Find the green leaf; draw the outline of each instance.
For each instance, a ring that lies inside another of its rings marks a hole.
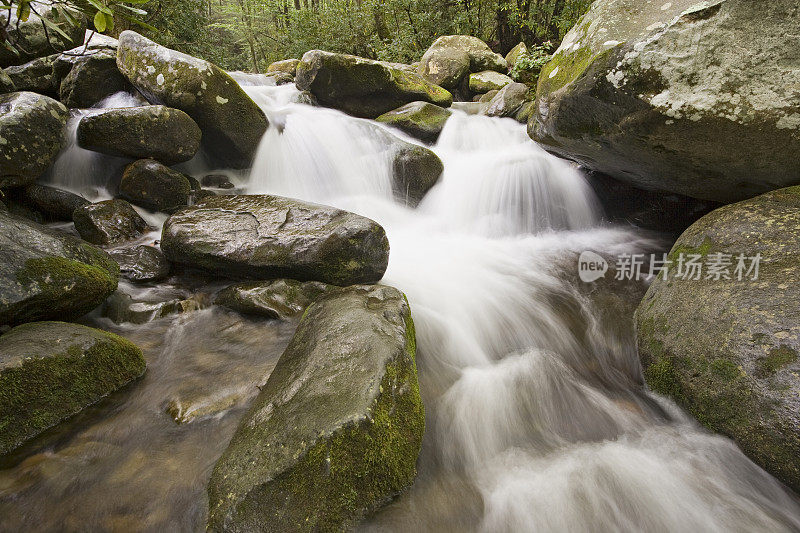
[[[114,27],[114,19],[113,15],[105,14],[104,15],[105,17],[106,27],[108,31],[113,31]]]
[[[87,0],[90,4],[96,8],[97,10],[106,14],[112,15],[113,13],[110,8],[109,8],[98,0]]]
[[[105,14],[99,10],[94,17],[94,25],[97,31],[101,33],[105,32],[106,28],[106,21]]]
[[[42,22],[50,29],[61,35],[69,41],[73,39],[68,35],[56,24],[46,18],[41,18]]]
[[[147,11],[137,8],[123,4],[119,4],[115,7],[123,8],[139,15],[147,15],[148,13]]]
[[[150,31],[158,33],[159,31],[157,28],[138,19],[127,15],[123,13],[118,13],[119,17]]]
[[[29,18],[31,10],[30,7],[30,0],[20,0],[19,4],[18,4],[16,16],[22,22],[26,22]]]

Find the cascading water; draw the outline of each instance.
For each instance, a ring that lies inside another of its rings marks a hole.
[[[410,301],[417,329],[419,378],[426,407],[426,432],[414,487],[360,527],[366,531],[788,531],[800,529],[800,509],[796,497],[747,459],[730,441],[707,433],[666,400],[644,391],[630,317],[644,289],[637,283],[584,285],[577,279],[577,256],[586,249],[613,255],[655,249],[658,244],[632,230],[604,226],[591,191],[576,169],[532,144],[519,123],[453,112],[434,150],[444,162],[444,176],[414,210],[392,192],[392,147],[402,136],[375,123],[296,103],[304,98],[293,86],[263,86],[260,78],[238,76],[239,82],[269,116],[271,125],[262,142],[251,173],[233,180],[247,193],[274,193],[337,206],[373,218],[385,227],[392,248],[384,283],[403,289]],[[123,333],[145,348],[149,369],[142,383],[33,446],[22,461],[0,470],[0,530],[23,527],[56,530],[203,530],[206,480],[243,412],[289,339],[294,324],[249,320],[215,307],[138,326],[115,326],[105,319],[93,318],[102,327]],[[110,161],[72,146],[61,157],[51,180],[83,193],[106,184],[108,169],[80,170],[83,159],[97,156],[104,166]],[[182,286],[163,285],[147,291],[166,292],[186,299],[196,290],[212,291],[219,287],[183,279]],[[192,405],[198,421],[177,426],[164,412],[176,403],[181,414]],[[196,174],[205,171],[201,156],[183,168]]]

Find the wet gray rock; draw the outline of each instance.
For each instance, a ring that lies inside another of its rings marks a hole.
[[[141,350],[128,340],[110,333],[80,325],[60,322],[38,322],[19,326],[0,336],[0,429],[0,455],[10,452],[49,428],[70,417],[141,376],[145,370],[145,363]]]
[[[63,104],[46,96],[30,92],[15,92],[0,95],[0,163],[0,188],[25,185],[33,182],[48,168],[64,144],[64,130],[68,116],[68,110]]]
[[[34,92],[56,98],[58,98],[58,92],[60,81],[55,76],[53,66],[59,54],[55,54],[34,59],[24,64],[7,67],[5,70],[11,80],[18,91],[27,91]]]
[[[397,128],[411,136],[428,143],[435,143],[442,131],[446,122],[452,114],[450,110],[425,102],[413,102],[377,117],[376,121],[384,123]]]
[[[333,291],[308,307],[293,338],[211,474],[209,485],[208,531],[338,531],[351,529],[360,519],[381,507],[413,483],[424,429],[424,413],[416,373],[414,328],[409,308],[402,293],[388,286],[357,286]]]
[[[102,312],[103,316],[118,324],[128,323],[142,325],[171,315],[195,312],[207,306],[207,301],[202,298],[155,300],[138,300],[119,289],[105,301]]]
[[[296,84],[299,89],[310,91],[322,105],[336,108],[358,117],[373,118],[413,101],[423,101],[447,107],[452,103],[452,95],[446,90],[429,82],[417,75],[380,62],[349,55],[313,50],[306,53],[297,68]]]
[[[269,80],[277,86],[289,84],[294,82],[295,78],[290,74],[283,72],[275,72],[266,75],[267,80]]]
[[[797,327],[800,311],[796,303],[800,293],[800,244],[796,237],[800,228],[800,187],[790,187],[718,209],[700,219],[681,235],[670,253],[670,259],[675,262],[668,279],[656,278],[637,311],[638,344],[647,383],[655,391],[670,396],[705,426],[732,438],[750,458],[796,491],[800,490],[800,335]],[[699,278],[678,275],[677,265],[682,253],[685,260],[694,254],[704,266],[715,261],[721,266],[719,278],[705,266]],[[757,276],[750,269],[757,254],[761,255]],[[745,257],[743,270],[737,273],[742,253]]]
[[[161,281],[169,276],[171,266],[169,262],[159,249],[149,245],[140,245],[129,248],[120,248],[108,251],[109,255],[119,264],[122,277],[134,282],[142,282]]]
[[[338,209],[270,195],[235,195],[204,198],[195,205],[179,211],[166,220],[163,230],[161,247],[169,261],[207,270],[223,276],[256,279],[290,278],[305,281],[320,281],[337,285],[374,282],[381,279],[388,263],[389,245],[383,228],[372,220]]]
[[[5,47],[0,47],[0,68],[25,63],[33,59],[72,48],[83,42],[86,29],[86,19],[74,12],[71,20],[63,15],[61,11],[54,13],[48,7],[39,11],[49,20],[60,27],[67,37],[51,30],[46,34],[41,19],[32,12],[26,21],[18,21],[14,11],[7,28],[10,38],[19,43],[17,54]],[[3,15],[0,20],[5,24],[8,11],[4,11]]]
[[[396,194],[410,205],[417,205],[425,195],[438,181],[444,169],[441,159],[432,151],[424,147],[409,143],[402,143],[395,151],[393,157],[394,188]]]
[[[116,64],[116,53],[112,50],[100,49],[88,51],[84,55],[74,56],[59,56],[54,65],[54,72],[57,80],[61,80],[59,86],[59,99],[70,108],[82,108],[91,107],[106,98],[119,92],[132,90],[132,86],[120,72]]]
[[[231,189],[235,187],[228,176],[223,174],[209,174],[204,176],[203,176],[200,182],[202,186],[207,187],[217,188],[224,189]]]
[[[73,214],[73,220],[77,231],[84,240],[97,245],[106,245],[115,244],[140,237],[149,228],[147,224],[131,205],[123,199],[112,199],[82,206],[75,210]]]
[[[502,89],[492,98],[486,111],[487,116],[500,117],[515,117],[517,113],[526,102],[531,99],[530,90],[527,85],[520,83],[512,83],[507,85]]]
[[[645,2],[635,0],[596,1],[591,9],[569,33],[539,79],[536,116],[528,123],[531,136],[551,151],[643,188],[664,190],[701,199],[727,203],[800,182],[800,93],[795,89],[800,83],[796,42],[785,37],[796,30],[797,2],[788,0],[755,3],[736,0]]]
[[[198,126],[187,114],[180,110],[163,106],[154,105],[119,109],[110,109],[90,114],[82,118],[78,126],[77,141],[80,147],[109,155],[142,159],[154,159],[166,165],[171,165],[190,160],[199,150],[201,139],[201,132]]]
[[[91,203],[84,198],[68,191],[45,185],[35,183],[11,191],[11,196],[21,203],[43,214],[47,220],[56,221],[73,221],[72,214],[78,208]]]
[[[120,35],[117,62],[119,69],[151,103],[167,105],[186,112],[201,128],[203,145],[208,153],[214,157],[222,164],[237,168],[245,168],[250,165],[260,141],[268,126],[268,122],[263,112],[228,74],[212,63],[163,47],[133,31],[125,31]]]
[[[77,318],[87,313],[102,303],[104,299],[116,289],[119,273],[119,266],[102,250],[75,237],[40,225],[0,210],[0,325],[58,318],[64,320]]]
[[[143,159],[128,165],[125,169],[119,187],[119,192],[121,196],[136,205],[150,210],[170,213],[183,206],[187,205],[192,194],[192,187],[185,175],[162,164],[152,159]]]
[[[336,287],[320,282],[303,282],[287,279],[280,279],[263,282],[251,282],[232,285],[222,290],[216,297],[215,304],[240,313],[275,319],[287,320],[298,316],[315,300]]]

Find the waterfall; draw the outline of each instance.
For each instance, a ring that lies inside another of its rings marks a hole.
[[[427,429],[415,487],[361,528],[365,530],[478,531],[731,531],[800,529],[800,508],[795,498],[724,438],[707,433],[668,400],[643,390],[630,312],[596,303],[574,275],[579,253],[587,248],[613,254],[651,250],[655,244],[633,231],[603,226],[595,197],[577,170],[531,143],[521,124],[454,112],[433,149],[445,163],[444,175],[415,210],[392,199],[390,146],[404,135],[331,110],[283,102],[274,97],[258,99],[271,121],[245,187],[248,193],[274,193],[332,205],[373,218],[385,227],[391,246],[390,263],[383,282],[407,293],[417,327],[419,376],[426,407]]]

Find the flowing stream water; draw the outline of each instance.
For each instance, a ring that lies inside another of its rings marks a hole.
[[[662,249],[666,244],[637,230],[607,225],[589,187],[575,168],[538,148],[515,121],[453,113],[434,149],[445,164],[444,176],[415,209],[392,193],[392,143],[412,140],[369,121],[355,119],[335,111],[295,103],[301,95],[292,86],[268,87],[253,77],[236,78],[267,114],[271,123],[249,173],[229,173],[239,192],[278,194],[341,207],[381,222],[392,246],[384,282],[407,293],[417,328],[419,377],[426,410],[426,432],[414,486],[358,528],[367,531],[800,531],[799,499],[746,458],[729,440],[707,433],[669,401],[644,390],[631,316],[646,287],[637,282],[583,284],[577,277],[577,256],[586,249],[607,255]],[[145,378],[55,429],[0,465],[0,530],[203,531],[206,483],[212,467],[289,340],[296,324],[250,319],[213,306],[141,325],[117,325],[95,313],[86,322],[124,334],[143,347],[149,366]],[[110,195],[109,175],[121,162],[70,146],[59,159],[50,181],[97,198]],[[223,283],[191,275],[153,286],[121,288],[143,299],[188,298],[208,300]],[[200,157],[183,168],[199,176],[208,170]],[[122,95],[104,105],[132,105]],[[185,418],[181,425],[172,420],[177,410]],[[164,218],[146,214],[153,225]]]

